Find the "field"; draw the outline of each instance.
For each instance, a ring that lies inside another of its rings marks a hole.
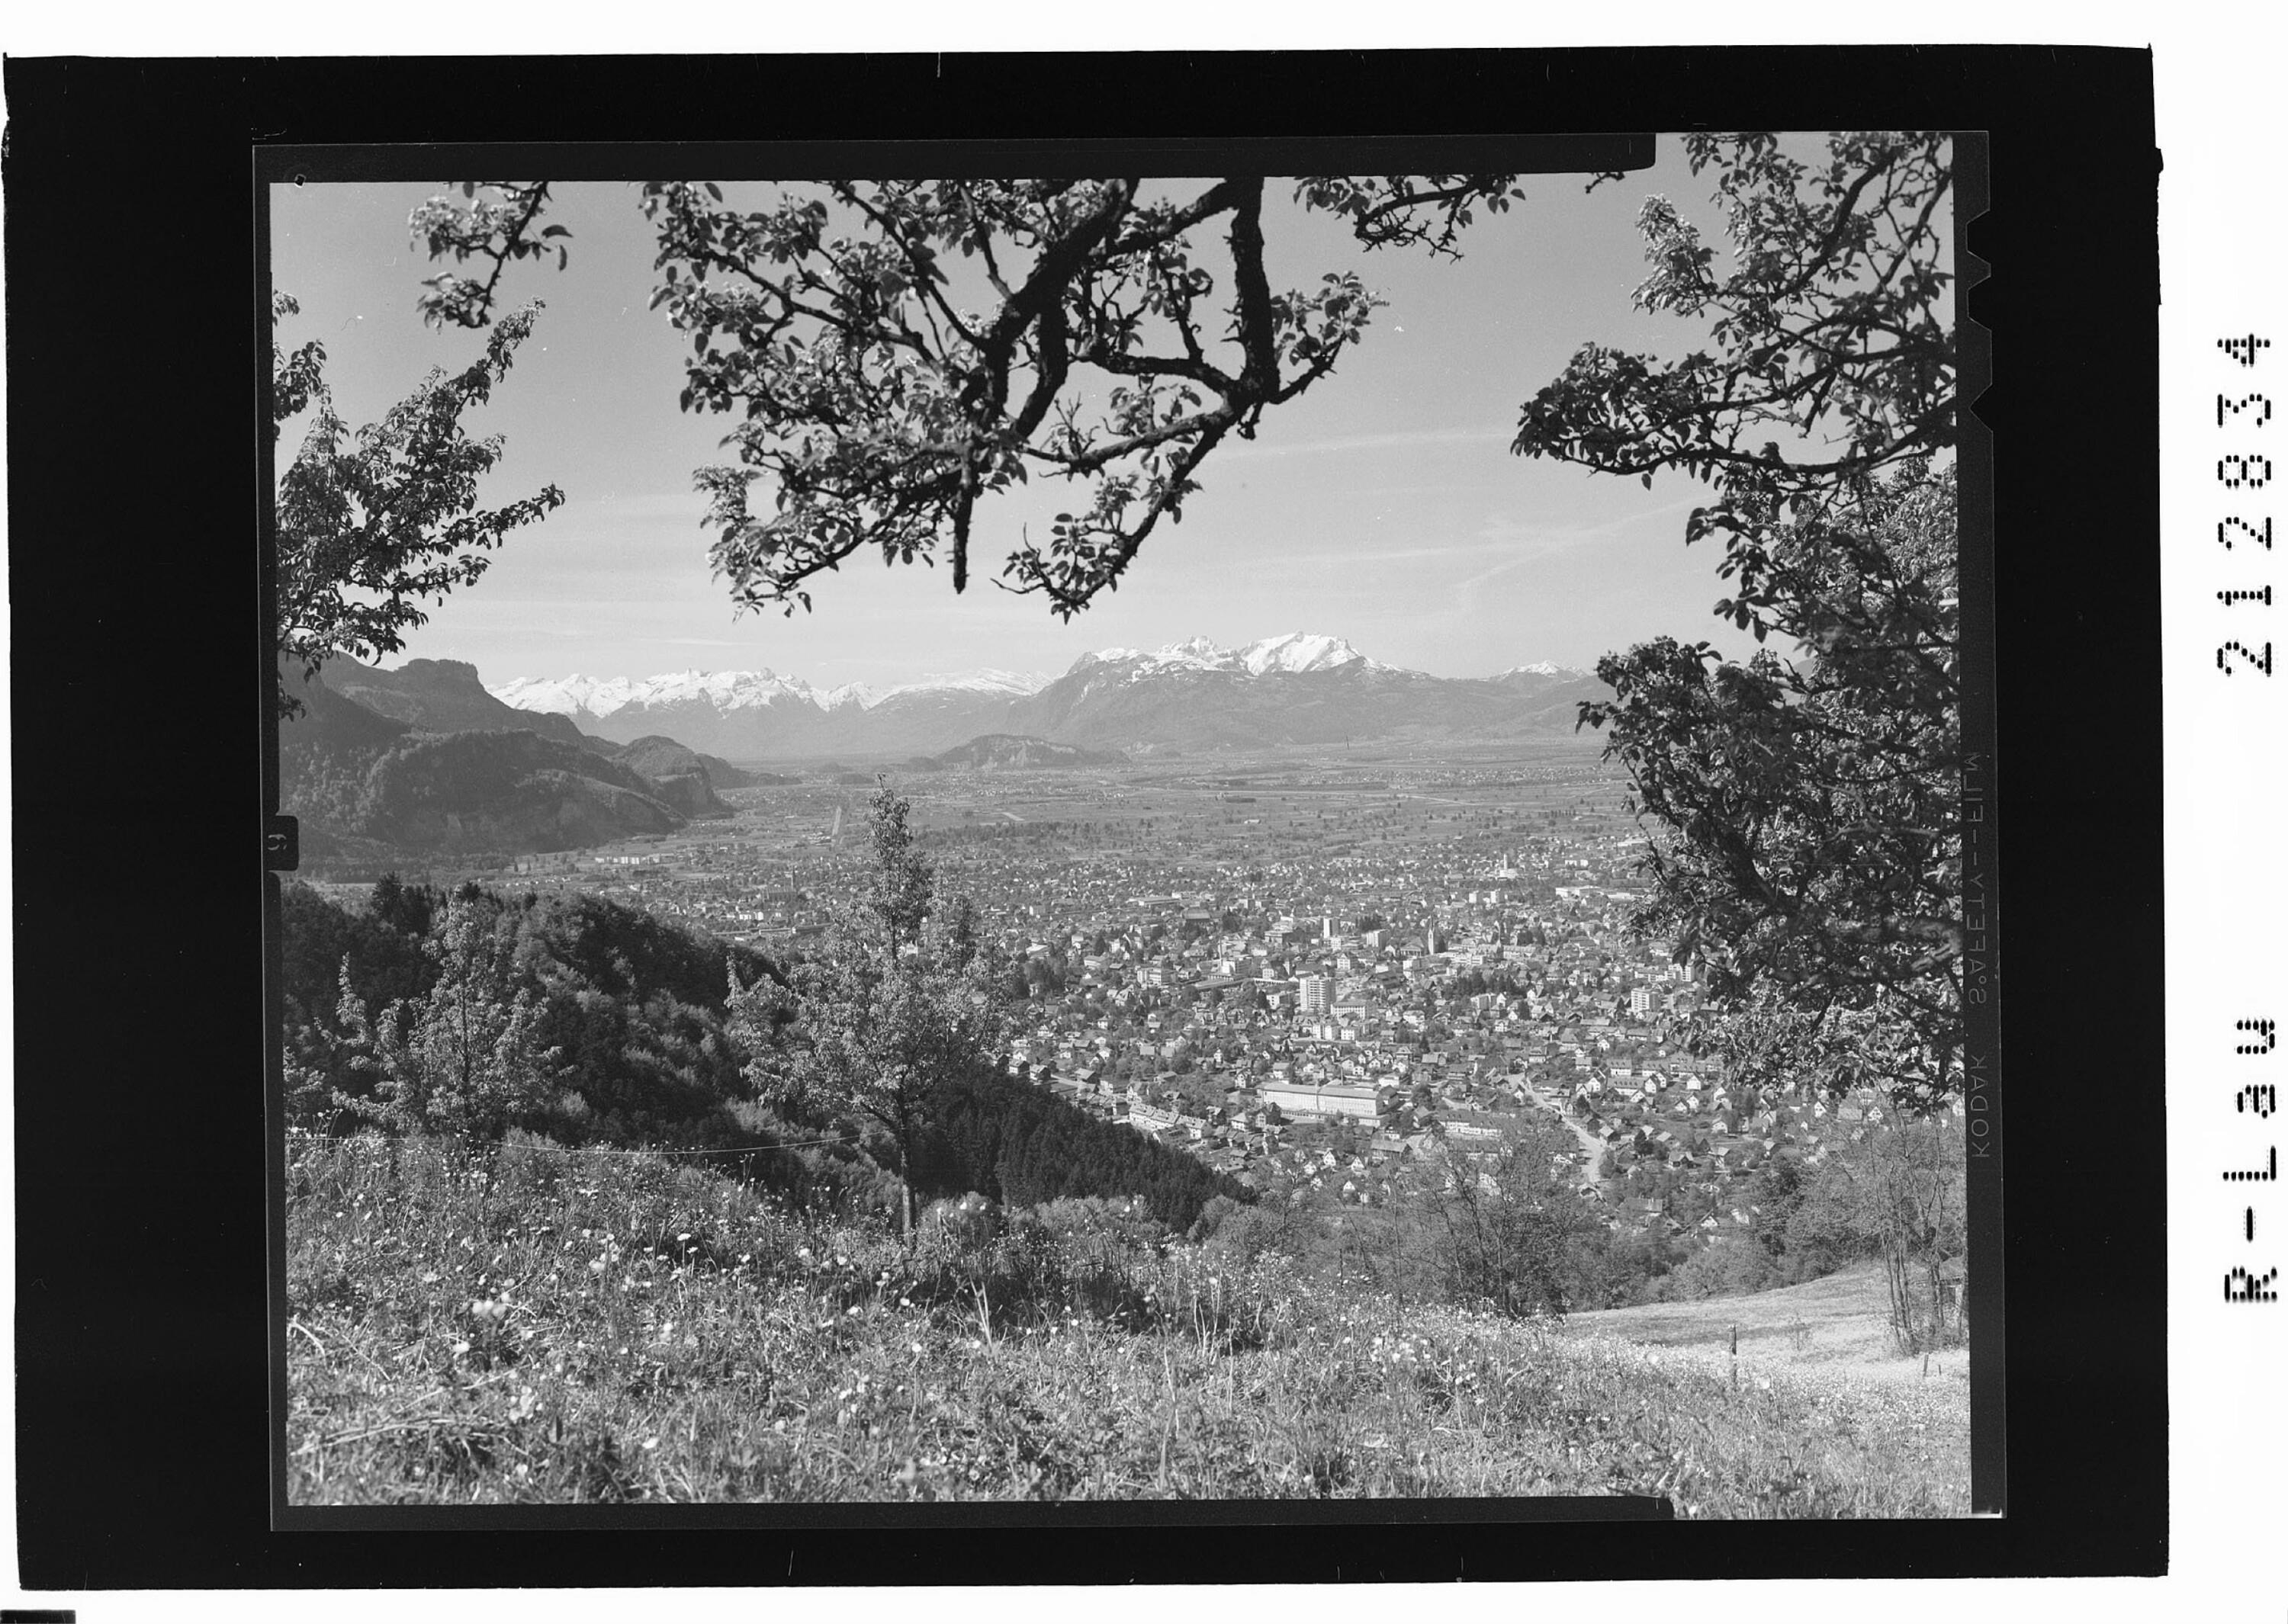
[[[289,1494],[297,1504],[1330,1497],[1663,1493],[1683,1517],[1964,1515],[1967,1478],[1952,1434],[1921,1406],[1871,1402],[1869,1390],[1757,1372],[1736,1390],[1699,1358],[1710,1310],[1672,1326],[1679,1346],[1648,1350],[1621,1341],[1609,1315],[1561,1329],[1337,1291],[1297,1278],[1275,1255],[1244,1264],[1207,1249],[1068,1225],[918,1243],[775,1205],[752,1189],[641,1154],[580,1158],[512,1146],[490,1173],[433,1145],[296,1138],[289,1151]]]
[[[1883,1278],[1876,1264],[1859,1264],[1818,1280],[1744,1296],[1643,1305],[1579,1314],[1568,1322],[1579,1334],[1602,1335],[1706,1359],[1720,1357],[1728,1367],[1731,1331],[1737,1327],[1741,1370],[1801,1378],[1820,1374],[1867,1385],[1926,1382],[1944,1391],[1967,1386],[1967,1350],[1955,1346],[1922,1358],[1895,1355],[1885,1331],[1887,1303]]]
[[[1967,1349],[1958,1347],[1907,1358],[1893,1352],[1887,1332],[1887,1296],[1879,1267],[1863,1264],[1815,1281],[1744,1296],[1643,1305],[1578,1314],[1567,1320],[1564,1336],[1583,1349],[1625,1346],[1648,1363],[1672,1372],[1691,1371],[1730,1382],[1733,1377],[1732,1335],[1738,1331],[1737,1380],[1742,1389],[1789,1393],[1823,1413],[1857,1414],[1862,1423],[1911,1440],[1919,1466],[1966,1485],[1969,1473],[1969,1371]]]

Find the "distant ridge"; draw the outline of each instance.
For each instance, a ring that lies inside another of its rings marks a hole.
[[[320,678],[334,693],[425,733],[522,728],[566,743],[580,744],[582,734],[569,717],[518,709],[504,702],[484,686],[474,666],[459,661],[416,659],[391,669],[367,666],[344,655],[326,661]]]
[[[1560,668],[1514,669],[1493,679],[1442,678],[1367,658],[1341,638],[1297,632],[1230,649],[1196,638],[1148,654],[1114,647],[1082,657],[1062,678],[1012,707],[1013,730],[1061,741],[1125,751],[1180,749],[1236,750],[1385,742],[1434,746],[1490,741],[1573,730],[1579,701],[1608,694],[1601,681]]]
[[[614,751],[610,758],[635,771],[658,787],[659,796],[687,817],[727,816],[733,809],[715,794],[718,788],[743,787],[751,781],[748,774],[716,758],[695,752],[671,738],[654,735],[624,745]]]
[[[1127,757],[1115,752],[1095,751],[1038,738],[1007,734],[983,735],[930,759],[930,766],[939,769],[955,769],[985,772],[1053,770],[1129,765]]]

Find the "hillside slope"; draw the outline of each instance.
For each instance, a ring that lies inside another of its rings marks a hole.
[[[635,772],[655,787],[657,796],[687,818],[727,816],[733,810],[715,794],[719,788],[743,787],[751,781],[749,775],[716,758],[701,755],[670,738],[652,734],[614,749],[608,758]]]
[[[1815,1280],[1744,1295],[1639,1305],[1577,1313],[1567,1319],[1568,1334],[1613,1339],[1693,1357],[1701,1364],[1729,1366],[1732,1331],[1737,1327],[1742,1371],[1764,1374],[1823,1372],[1840,1381],[1885,1382],[1925,1381],[1923,1359],[1895,1354],[1887,1337],[1888,1299],[1882,1274],[1874,1264],[1861,1264]],[[1967,1350],[1953,1347],[1931,1355],[1928,1380],[1956,1386],[1968,1379]]]
[[[295,1503],[509,1503],[1477,1497],[1620,1493],[1662,1496],[1681,1517],[1966,1516],[1967,1454],[1904,1406],[1842,1404],[1782,1382],[1731,1391],[1724,1380],[1614,1343],[1449,1308],[1315,1298],[1277,1269],[1121,1232],[1125,1218],[1076,1227],[1061,1203],[997,1248],[944,1232],[918,1246],[647,1157],[570,1158],[511,1148],[480,1213],[475,1183],[429,1146],[307,1139],[290,1145],[286,1309],[307,1332],[288,1346],[287,1491]]]
[[[302,700],[304,713],[280,725],[281,809],[303,821],[303,851],[312,858],[385,861],[397,855],[489,855],[564,850],[681,828],[687,815],[639,771],[569,741],[523,727],[449,732],[422,731],[451,709],[407,701],[427,720],[420,725],[381,714],[322,682],[289,675],[290,690]],[[448,672],[443,683],[449,700],[459,679]],[[709,791],[703,803],[721,808]]]
[[[684,827],[684,818],[641,773],[567,743],[522,731],[411,735],[382,754],[367,771],[359,833],[405,849],[449,854],[558,851],[601,844],[638,834],[666,834]]]

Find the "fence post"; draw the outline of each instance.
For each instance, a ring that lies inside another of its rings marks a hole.
[[[1736,1394],[1737,1390],[1737,1326],[1736,1321],[1731,1327],[1730,1338],[1731,1368],[1730,1374],[1731,1389]]]

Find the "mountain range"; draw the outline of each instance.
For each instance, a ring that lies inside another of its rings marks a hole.
[[[518,678],[490,690],[504,705],[621,742],[659,733],[731,760],[937,754],[987,734],[1019,735],[1100,751],[1278,748],[1367,741],[1476,742],[1572,729],[1578,701],[1608,693],[1595,677],[1546,662],[1514,668],[1490,678],[1442,678],[1369,659],[1339,637],[1293,632],[1232,649],[1196,638],[1151,652],[1114,647],[1083,655],[1061,677],[992,670],[925,680],[877,692],[854,684],[826,689],[775,671],[675,672],[646,678]]]
[[[1598,678],[1544,662],[1481,679],[1441,678],[1369,659],[1339,637],[1296,633],[1230,649],[1198,638],[1149,652],[1115,647],[1084,655],[1056,678],[997,670],[926,680],[877,692],[854,685],[827,689],[770,672],[679,672],[646,679],[519,679],[489,690],[468,662],[416,659],[390,670],[336,658],[311,682],[288,676],[306,710],[280,727],[282,808],[304,819],[304,847],[313,857],[385,860],[399,853],[476,855],[565,850],[679,828],[690,819],[727,815],[719,790],[786,780],[742,770],[727,758],[902,760],[911,771],[1030,771],[1117,766],[1131,754],[1365,743],[1482,743],[1571,729],[1579,701],[1606,694]]]

